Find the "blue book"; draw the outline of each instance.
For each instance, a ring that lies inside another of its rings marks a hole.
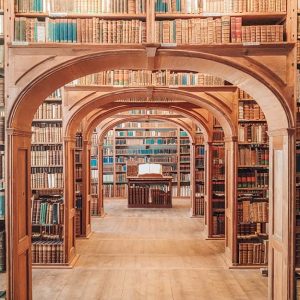
[[[1,191],[0,194],[0,217],[4,217],[5,215],[5,195],[3,191]]]

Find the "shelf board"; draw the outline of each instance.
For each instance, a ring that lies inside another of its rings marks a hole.
[[[269,146],[269,144],[268,143],[260,142],[240,142],[239,140],[238,144],[241,145],[258,145]]]
[[[268,267],[268,265],[266,264],[251,264],[247,265],[239,265],[229,266],[229,269],[258,269]]]

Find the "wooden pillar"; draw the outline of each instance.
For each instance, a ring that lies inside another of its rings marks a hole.
[[[237,263],[237,256],[236,233],[237,211],[236,207],[237,199],[237,178],[238,174],[237,169],[237,162],[238,146],[237,137],[233,136],[235,137],[225,138],[225,202],[225,253],[229,264],[233,264]]]
[[[190,148],[190,168],[191,172],[190,173],[191,177],[190,180],[191,198],[191,210],[190,214],[192,217],[196,215],[196,202],[195,204],[196,199],[195,192],[196,194],[196,189],[195,174],[196,170],[195,165],[195,157],[196,147],[195,142],[192,142]]]
[[[76,200],[75,193],[75,138],[65,137],[64,140],[64,191],[65,213],[65,220],[64,224],[65,228],[65,237],[64,235],[65,243],[65,262],[69,264],[72,262],[76,255],[75,242],[75,231],[76,222],[75,215],[75,204]]]
[[[32,299],[32,289],[31,244],[31,174],[30,169],[31,147],[31,132],[22,131],[15,129],[7,129],[7,154],[6,158],[7,184],[7,197],[8,201],[7,206],[7,245],[8,263],[7,268],[9,281],[8,284],[8,299],[28,300]]]
[[[99,144],[98,149],[98,190],[98,213],[100,216],[104,216],[104,201],[103,182],[103,145],[101,144]]]
[[[205,192],[204,196],[205,204],[205,223],[206,233],[207,237],[211,237],[213,233],[212,226],[212,158],[213,160],[212,153],[212,142],[206,142],[205,145],[205,170],[204,168],[205,174]]]
[[[294,299],[294,271],[295,265],[294,258],[295,254],[294,241],[295,224],[294,220],[295,200],[295,130],[285,129],[269,132],[270,140],[270,152],[269,207],[269,278],[269,290],[268,299],[283,300]]]
[[[90,157],[90,148],[91,146],[89,141],[85,140],[83,141],[82,162],[82,177],[83,183],[82,181],[83,186],[82,195],[82,233],[83,237],[88,237],[91,231],[91,222],[90,201],[90,190],[91,178]]]

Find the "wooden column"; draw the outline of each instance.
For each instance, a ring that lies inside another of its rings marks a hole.
[[[237,156],[238,146],[237,137],[233,137],[229,138],[225,138],[225,202],[225,253],[229,264],[235,264],[237,261],[236,229],[236,225],[237,217],[236,213],[237,193],[237,178],[238,174],[237,169]]]
[[[91,231],[91,222],[90,201],[90,191],[91,177],[90,158],[91,144],[88,140],[83,140],[82,162],[82,182],[83,186],[82,195],[82,233],[83,237],[88,237]]]
[[[104,201],[103,182],[103,144],[99,144],[98,149],[98,190],[98,215],[103,216],[104,216]]]
[[[295,265],[294,258],[294,238],[295,224],[294,220],[295,202],[295,130],[285,129],[269,132],[270,140],[270,153],[269,208],[269,289],[268,298],[278,300],[294,299],[294,269]]]
[[[74,260],[76,256],[75,241],[75,227],[76,223],[75,216],[75,203],[76,199],[75,194],[75,138],[65,137],[64,140],[64,191],[65,213],[65,223],[64,221],[65,231],[64,241],[65,245],[65,262],[69,264]]]
[[[195,157],[196,145],[193,141],[190,146],[190,173],[191,177],[190,179],[191,197],[191,211],[190,213],[192,217],[196,215],[196,202],[195,204],[196,199],[195,192],[196,194],[196,189],[195,174],[196,170],[195,165]]]
[[[205,176],[205,196],[204,194],[205,200],[205,222],[206,234],[209,239],[211,237],[213,232],[212,227],[212,158],[212,142],[206,142],[205,145],[205,170],[204,168]]]
[[[30,169],[31,147],[31,132],[22,131],[15,129],[7,129],[7,154],[6,158],[7,190],[6,196],[7,202],[7,245],[8,263],[7,268],[9,281],[8,284],[8,299],[28,300],[32,299],[32,294],[31,239],[31,174]]]

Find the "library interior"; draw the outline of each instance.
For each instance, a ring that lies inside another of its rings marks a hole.
[[[17,300],[74,300],[78,299],[97,300],[219,300],[244,299],[297,300],[300,296],[300,0],[0,0],[0,299]]]

